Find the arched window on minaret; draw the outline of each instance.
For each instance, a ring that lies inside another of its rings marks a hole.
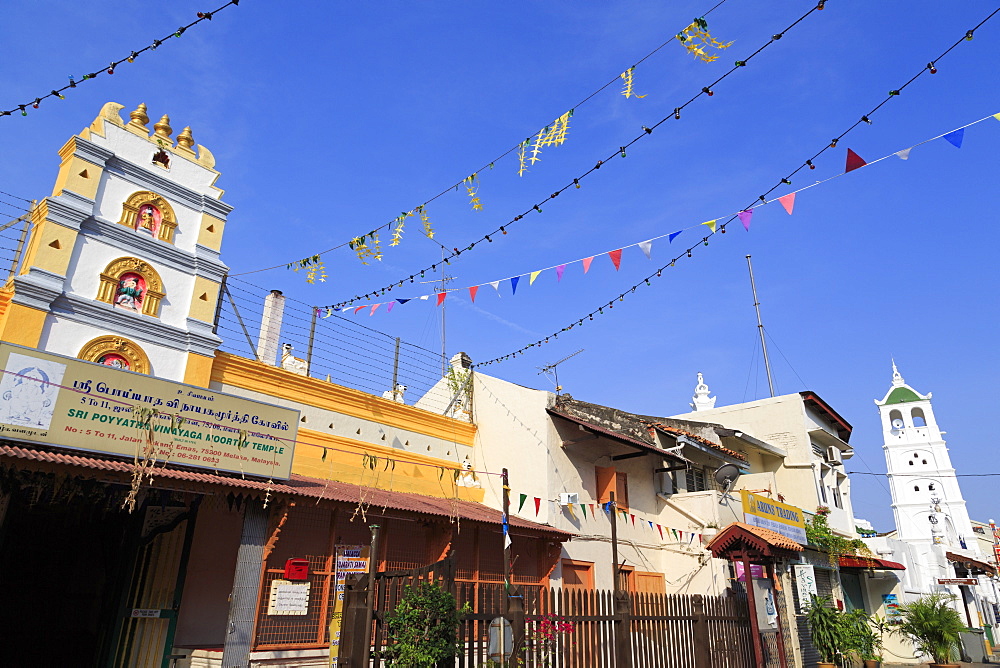
[[[158,317],[161,301],[165,296],[163,283],[155,269],[145,261],[132,257],[118,258],[110,263],[100,277],[100,285],[97,299],[124,311]]]
[[[162,197],[150,191],[139,191],[129,196],[123,204],[122,216],[118,223],[134,230],[140,234],[169,243],[173,243],[174,232],[177,226],[177,220],[171,205]]]
[[[926,427],[926,421],[923,410],[918,407],[912,409],[911,413],[911,417],[914,427]]]
[[[79,359],[93,362],[116,368],[144,374],[150,374],[150,365],[148,357],[141,347],[132,341],[123,337],[111,335],[96,338],[85,344],[78,355]]]

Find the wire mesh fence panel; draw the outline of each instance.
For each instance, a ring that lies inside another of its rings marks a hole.
[[[460,419],[468,420],[468,375],[443,363],[440,354],[401,340],[360,324],[339,312],[320,311],[296,300],[285,297],[279,327],[276,318],[267,316],[265,305],[271,292],[240,279],[228,278],[218,314],[216,329],[222,341],[220,349],[235,355],[256,358],[261,354],[268,358],[261,361],[301,374]],[[269,347],[259,345],[269,330],[274,333]]]

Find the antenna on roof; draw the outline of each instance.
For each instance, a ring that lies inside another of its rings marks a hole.
[[[558,373],[557,366],[584,351],[584,349],[580,349],[556,362],[550,364],[543,367],[536,367],[540,370],[538,375],[545,375],[554,381],[555,386],[555,390],[558,394],[563,388],[559,385],[558,378]],[[551,373],[551,377],[548,375]]]
[[[774,386],[772,376],[766,344],[765,335],[760,312],[760,303],[757,296],[751,261],[751,255],[747,254],[746,257],[748,264],[751,286],[754,299],[754,306],[756,311],[758,326],[766,372],[771,397],[775,396]]]

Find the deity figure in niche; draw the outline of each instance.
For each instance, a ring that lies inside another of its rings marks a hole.
[[[98,363],[119,369],[129,370],[130,368],[128,360],[123,356],[113,353],[109,353],[100,357],[97,361]]]
[[[154,206],[150,204],[144,204],[139,209],[136,230],[150,235],[156,237],[159,229],[162,217],[160,211]]]
[[[145,289],[145,280],[141,275],[134,273],[126,273],[121,276],[115,296],[114,301],[114,306],[128,310],[137,313],[141,313],[142,302]]]

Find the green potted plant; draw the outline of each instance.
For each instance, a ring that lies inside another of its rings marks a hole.
[[[862,609],[856,609],[848,613],[843,614],[841,619],[844,633],[844,652],[852,655],[863,664],[865,668],[876,668],[883,659],[881,653],[883,649],[883,635],[885,628],[884,622],[878,618],[872,616]]]
[[[910,638],[919,652],[933,657],[932,668],[942,668],[946,666],[958,668],[958,664],[951,662],[959,647],[960,635],[966,628],[958,612],[951,607],[950,603],[958,597],[950,594],[931,594],[899,607],[903,622],[895,629],[901,634]]]
[[[399,668],[431,668],[439,663],[453,658],[461,650],[456,636],[462,613],[467,612],[467,606],[459,609],[452,594],[434,583],[424,582],[414,586],[406,586],[402,598],[386,619],[389,631],[388,643],[384,653],[388,666]]]
[[[831,606],[829,597],[820,597],[813,595],[806,614],[806,618],[811,631],[812,643],[822,660],[816,665],[820,668],[835,668],[837,659],[845,645],[845,629],[842,618],[842,613]]]

